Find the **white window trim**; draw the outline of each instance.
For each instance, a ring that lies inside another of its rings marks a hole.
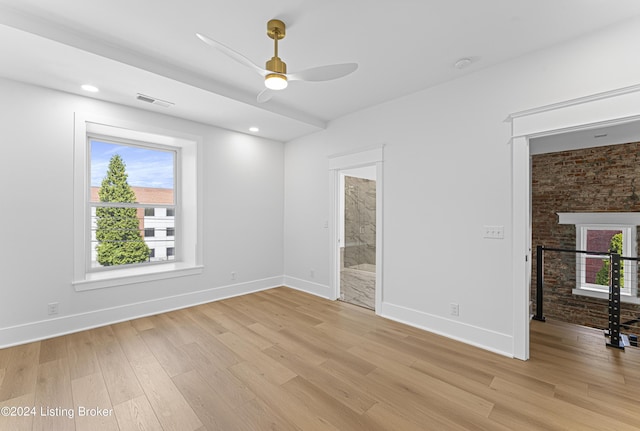
[[[88,290],[197,274],[202,273],[202,244],[198,239],[202,229],[201,155],[202,147],[202,138],[130,122],[125,120],[101,117],[89,113],[75,112],[74,128],[74,270],[72,284],[77,291]],[[90,272],[86,262],[89,251],[90,213],[87,203],[90,181],[87,165],[91,161],[88,149],[88,136],[92,133],[116,138],[153,143],[181,149],[180,164],[176,170],[180,211],[179,226],[174,227],[182,233],[176,240],[176,248],[181,249],[180,260],[161,264],[119,268],[108,271]]]
[[[576,249],[585,251],[586,233],[587,229],[601,229],[622,230],[625,237],[632,239],[624,243],[623,256],[632,257],[637,256],[637,225],[640,225],[640,213],[607,213],[558,213],[559,219],[559,224],[574,224],[576,228]],[[587,257],[581,253],[576,253],[576,288],[572,289],[572,294],[577,295],[603,299],[609,299],[608,288],[583,283],[584,274],[582,270]],[[621,301],[627,303],[640,304],[640,299],[637,295],[637,282],[626,288],[621,288]],[[625,265],[625,280],[637,280],[637,264]]]

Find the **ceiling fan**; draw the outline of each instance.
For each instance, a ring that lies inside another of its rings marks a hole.
[[[252,69],[264,77],[265,89],[258,94],[257,101],[261,103],[269,100],[273,95],[273,91],[285,89],[290,81],[305,81],[314,82],[334,80],[345,76],[355,71],[358,67],[358,63],[347,63],[322,66],[307,69],[294,73],[287,73],[287,65],[278,57],[278,41],[284,38],[286,34],[285,22],[277,19],[273,19],[267,22],[267,35],[274,40],[274,56],[266,62],[265,68],[260,67],[243,55],[219,42],[212,39],[200,33],[196,33],[197,38],[212,46],[238,62]]]

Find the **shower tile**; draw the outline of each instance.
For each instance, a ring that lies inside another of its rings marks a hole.
[[[371,309],[375,309],[375,272],[346,268],[341,271],[341,293],[343,301]]]

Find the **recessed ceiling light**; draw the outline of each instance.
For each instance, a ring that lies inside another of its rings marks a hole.
[[[98,92],[99,90],[99,88],[93,85],[87,84],[85,84],[81,86],[82,89],[89,92]]]
[[[251,132],[259,132],[259,128],[254,126],[255,127],[250,127],[249,130]]]

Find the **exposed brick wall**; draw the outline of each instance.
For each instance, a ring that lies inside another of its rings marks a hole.
[[[640,212],[640,198],[636,189],[640,184],[640,143],[625,144],[538,155],[532,156],[532,243],[534,251],[532,282],[532,298],[535,302],[536,269],[535,246],[542,245],[547,247],[576,249],[576,226],[558,224],[557,212]],[[608,301],[572,295],[571,290],[576,287],[575,254],[547,252],[545,256],[545,266],[544,313],[547,317],[572,323],[601,328],[608,327]],[[621,322],[640,316],[640,306],[622,304]]]

